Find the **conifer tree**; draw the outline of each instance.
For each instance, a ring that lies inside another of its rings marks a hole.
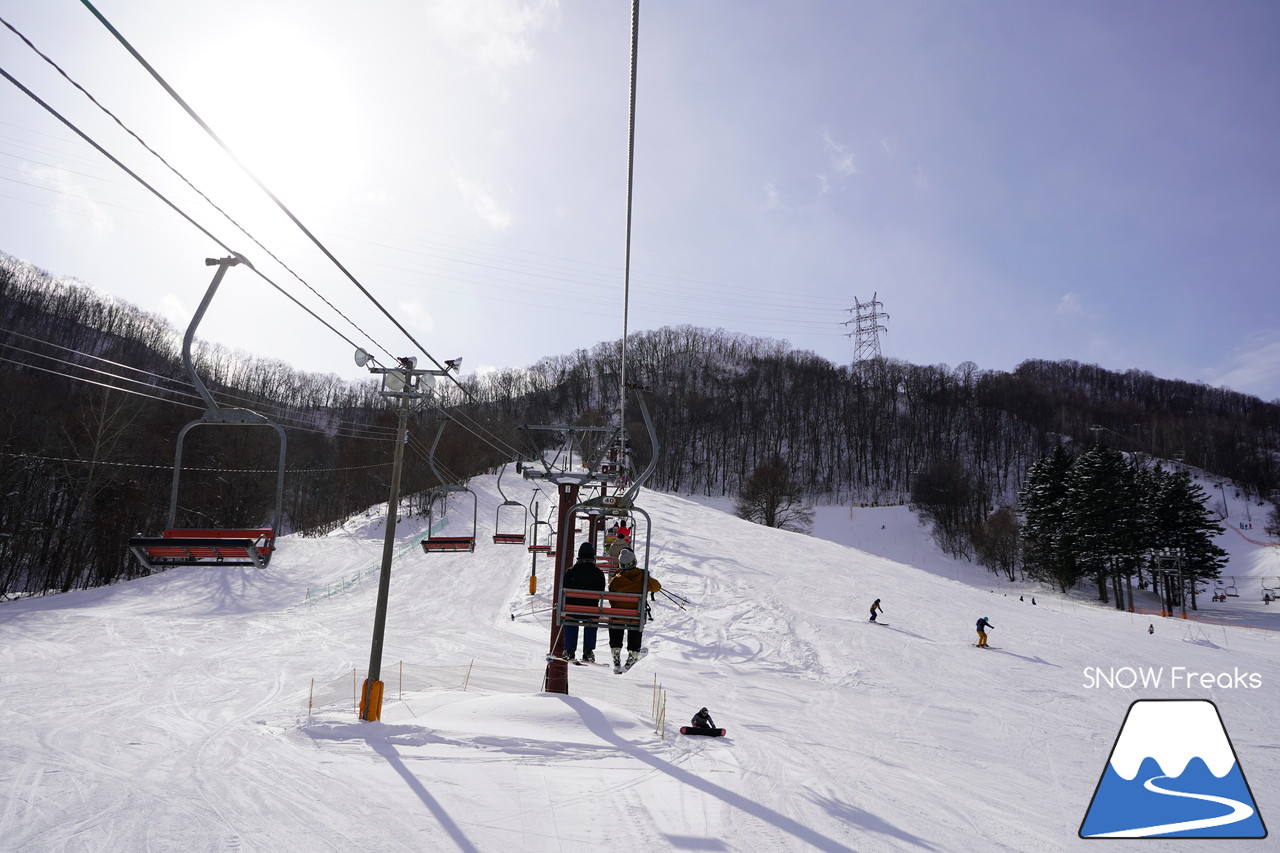
[[[1138,503],[1133,470],[1122,454],[1103,445],[1096,445],[1075,461],[1067,477],[1066,526],[1072,531],[1077,563],[1083,572],[1090,574],[1097,582],[1099,601],[1108,602],[1107,584],[1112,578],[1120,576],[1136,563],[1141,550],[1136,530],[1134,507]]]
[[[1059,445],[1052,453],[1039,459],[1029,468],[1026,484],[1020,495],[1019,505],[1024,517],[1022,554],[1025,568],[1029,577],[1052,583],[1064,592],[1076,583],[1079,577],[1072,546],[1072,537],[1065,523],[1067,500],[1067,476],[1074,458]]]
[[[1220,577],[1220,571],[1227,561],[1227,553],[1214,542],[1214,538],[1224,532],[1224,528],[1214,520],[1208,506],[1208,496],[1186,471],[1167,472],[1157,468],[1154,493],[1151,500],[1152,516],[1150,547],[1154,549],[1179,549],[1182,555],[1181,564],[1185,582],[1189,585],[1215,580]]]

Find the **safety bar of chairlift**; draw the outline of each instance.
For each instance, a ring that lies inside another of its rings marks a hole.
[[[572,625],[643,629],[646,621],[646,611],[643,593],[624,593],[596,590],[562,589],[559,604],[563,623]],[[569,604],[567,598],[582,599],[593,599],[597,602],[593,605]],[[645,577],[647,587],[647,571]]]

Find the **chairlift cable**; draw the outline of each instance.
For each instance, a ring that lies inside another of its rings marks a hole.
[[[629,107],[627,157],[627,173],[624,266],[623,317],[620,360],[619,423],[624,449],[626,445],[626,429],[625,406],[627,381],[626,370],[627,341],[628,333],[633,207],[635,125],[637,83],[639,0],[632,0]]]
[[[200,224],[157,189],[113,155],[86,133],[1,67],[0,74],[16,87],[136,181],[199,231],[229,254],[239,256],[233,249]],[[251,269],[261,278],[354,348],[357,345],[326,321],[263,273],[249,265]]]
[[[299,229],[357,288],[412,343],[441,371],[447,370],[379,301],[257,176],[243,164],[230,148],[159,73],[103,15],[90,0],[81,0],[82,3],[170,96],[206,133]],[[461,389],[461,384],[454,378],[454,383]]]
[[[1,16],[0,21],[34,52],[119,126],[123,130],[229,222],[349,324],[367,338],[377,341],[297,273],[195,185],[181,172],[153,148],[52,59],[35,46],[33,42]],[[389,352],[379,344],[380,348],[390,357]]]

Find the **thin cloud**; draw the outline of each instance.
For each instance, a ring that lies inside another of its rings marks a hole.
[[[1233,354],[1231,366],[1224,372],[1211,369],[1206,371],[1211,377],[1214,384],[1256,395],[1268,400],[1280,399],[1280,332],[1255,332],[1247,337],[1244,342]]]
[[[433,316],[424,303],[416,300],[405,302],[399,302],[396,307],[399,317],[410,326],[425,333],[435,331],[435,324]]]
[[[512,220],[511,214],[498,202],[491,192],[465,179],[455,171],[453,174],[454,182],[469,210],[495,230],[500,231],[505,230],[510,224]]]
[[[849,178],[858,172],[854,153],[843,145],[835,141],[828,132],[824,130],[823,135],[824,148],[831,156],[831,168],[840,178]]]
[[[114,221],[89,195],[87,191],[64,169],[39,167],[37,168],[24,168],[24,172],[32,177],[45,183],[58,193],[64,201],[64,206],[57,208],[59,225],[72,232],[78,230],[87,217],[91,231],[95,237],[106,237],[114,231]]]
[[[559,0],[437,0],[427,5],[428,22],[481,66],[500,71],[528,62],[533,58],[532,39],[540,31],[554,25],[559,20]]]
[[[1073,292],[1068,292],[1061,297],[1055,308],[1055,313],[1062,316],[1084,316],[1086,312],[1078,295]]]
[[[777,189],[775,185],[771,182],[765,182],[764,189],[766,202],[765,203],[766,209],[775,209],[781,206]]]

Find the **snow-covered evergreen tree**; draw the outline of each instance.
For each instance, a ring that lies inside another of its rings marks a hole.
[[[1214,538],[1225,530],[1214,518],[1208,507],[1208,495],[1186,470],[1169,472],[1159,467],[1155,471],[1154,482],[1155,490],[1150,500],[1152,509],[1149,543],[1152,549],[1181,549],[1183,570],[1188,584],[1218,579],[1221,569],[1227,563],[1227,553],[1214,543]]]
[[[1099,601],[1108,601],[1107,582],[1135,568],[1142,550],[1137,524],[1139,503],[1133,467],[1122,454],[1103,445],[1096,445],[1075,461],[1067,477],[1065,524],[1072,533],[1077,563],[1083,573],[1091,575],[1097,581]]]
[[[1025,486],[1020,495],[1019,506],[1024,516],[1022,557],[1025,569],[1029,577],[1052,583],[1064,592],[1076,583],[1078,576],[1070,533],[1065,524],[1067,496],[1067,476],[1074,460],[1066,450],[1059,445],[1051,454],[1042,457],[1029,468]]]

